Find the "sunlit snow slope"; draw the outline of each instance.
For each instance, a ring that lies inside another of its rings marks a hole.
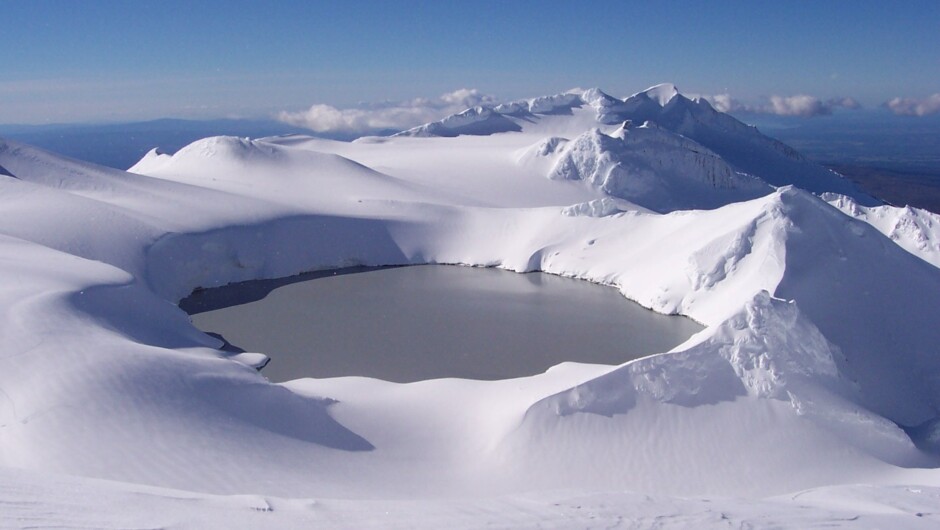
[[[350,144],[296,136],[252,140],[227,137],[203,139],[170,156],[154,150],[128,172],[105,169],[0,139],[0,357],[0,521],[3,525],[128,526],[175,524],[187,513],[188,526],[447,526],[477,527],[492,521],[562,527],[580,516],[572,506],[592,506],[600,527],[623,521],[642,526],[660,512],[697,527],[722,526],[704,497],[724,496],[722,512],[743,525],[760,513],[781,525],[823,524],[862,513],[872,525],[936,525],[940,504],[936,486],[940,398],[940,283],[931,218],[876,203],[845,180],[698,100],[686,99],[671,86],[661,85],[622,100],[593,90],[478,109],[390,138],[364,138]],[[194,328],[175,302],[196,288],[347,265],[449,263],[555,273],[607,284],[656,312],[685,314],[708,327],[676,349],[615,367],[566,363],[537,376],[503,381],[433,380],[404,385],[356,377],[270,383],[253,368],[262,356],[230,357],[217,341]],[[116,514],[91,519],[72,499],[110,500]]]

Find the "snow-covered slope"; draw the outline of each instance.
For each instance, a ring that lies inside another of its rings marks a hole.
[[[584,180],[601,189],[609,196],[627,200],[655,211],[664,212],[682,209],[712,209],[728,203],[755,198],[769,193],[772,188],[759,179],[737,172],[714,153],[681,136],[670,133],[649,122],[640,127],[635,127],[629,122],[609,136],[596,129],[589,130],[570,142],[540,143],[529,157],[553,157],[554,163],[548,175],[550,179]]]
[[[455,137],[461,135],[484,135],[521,130],[520,126],[513,121],[507,118],[501,113],[486,107],[475,107],[447,117],[441,120],[410,129],[397,134],[397,136],[432,137]]]
[[[621,100],[596,89],[504,104],[492,108],[478,107],[402,133],[409,136],[457,136],[462,134],[487,135],[508,132],[538,130],[545,116],[568,114],[583,107],[592,109],[594,126],[619,125],[628,120],[637,125],[647,122],[683,138],[667,140],[654,156],[664,158],[675,155],[675,144],[683,141],[692,145],[682,147],[690,152],[686,156],[703,151],[715,154],[735,171],[756,176],[773,186],[794,185],[815,193],[832,192],[850,196],[861,204],[872,206],[882,203],[857,188],[852,182],[829,170],[804,158],[793,149],[726,114],[717,111],[705,100],[700,98],[690,99],[682,95],[673,84],[660,84]],[[646,188],[650,186],[648,178],[637,177],[634,186]],[[721,204],[726,204],[742,199],[741,195],[730,194]],[[654,147],[651,141],[645,145],[648,150]]]
[[[612,113],[621,119],[630,119],[636,122],[652,120],[662,127],[682,135],[712,150],[740,171],[758,176],[770,184],[776,186],[793,185],[815,193],[834,192],[854,197],[858,202],[868,205],[881,204],[877,200],[862,192],[851,182],[836,173],[806,159],[785,144],[763,135],[754,127],[746,125],[727,114],[717,111],[703,98],[688,99],[672,85],[659,85],[624,99],[622,107]]]
[[[898,207],[887,205],[872,207],[861,206],[849,197],[835,194],[827,194],[823,198],[847,214],[870,224],[905,249],[935,266],[940,267],[940,215],[929,211],[908,206]]]
[[[542,492],[488,499],[431,500],[349,500],[329,498],[301,499],[254,495],[223,496],[66,476],[1,469],[0,474],[0,496],[4,501],[4,510],[0,511],[0,526],[7,528],[39,527],[50,528],[129,528],[152,527],[202,530],[208,528],[245,529],[371,528],[396,529],[432,528],[473,529],[484,527],[498,529],[540,528],[553,529],[625,527],[675,529],[700,528],[809,528],[826,527],[934,529],[937,524],[934,501],[940,494],[938,487],[874,487],[862,485],[825,487],[764,500],[748,500],[721,498],[672,498],[625,491],[597,493],[565,492]]]
[[[896,485],[940,484],[936,438],[940,400],[940,269],[912,255],[876,228],[797,187],[772,188],[748,175],[723,153],[660,122],[620,129],[626,113],[664,113],[687,100],[664,86],[622,101],[597,92],[527,102],[501,117],[532,120],[517,133],[445,138],[401,137],[344,143],[297,137],[251,140],[223,137],[201,140],[173,155],[151,152],[129,172],[108,170],[11,142],[0,142],[0,186],[0,355],[6,362],[0,382],[0,524],[164,525],[197,511],[208,526],[251,525],[273,509],[272,526],[382,526],[397,512],[391,526],[437,526],[455,519],[468,528],[496,521],[566,526],[578,505],[596,507],[603,526],[622,520],[643,526],[649,514],[672,510],[680,520],[700,527],[727,523],[707,516],[708,497],[723,496],[722,506],[744,524],[755,513],[778,514],[783,525],[829,520],[846,511],[870,515],[883,508],[934,524],[940,505],[934,489]],[[174,303],[195,288],[350,265],[452,263],[554,273],[604,283],[655,311],[689,315],[707,328],[676,349],[616,367],[565,363],[536,376],[503,381],[435,380],[402,385],[357,377],[270,383],[245,360],[220,350],[221,342],[198,331]],[[68,500],[120,502],[115,516],[89,517]],[[802,511],[782,495],[812,497],[812,511]],[[861,209],[843,201],[841,208],[877,217],[896,210]]]

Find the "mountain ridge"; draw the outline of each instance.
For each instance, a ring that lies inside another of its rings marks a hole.
[[[490,107],[478,107],[399,133],[394,136],[431,137],[435,136],[454,137],[463,135],[484,136],[503,133],[521,132],[531,128],[533,122],[587,107],[594,109],[594,122],[599,126],[613,126],[629,122],[635,124],[654,124],[664,130],[692,141],[717,154],[737,171],[755,176],[776,187],[794,185],[817,194],[831,192],[849,196],[862,205],[875,206],[883,203],[862,191],[852,182],[838,174],[806,159],[795,150],[779,141],[764,135],[755,127],[747,125],[731,116],[716,110],[703,98],[688,99],[672,84],[664,83],[634,94],[622,100],[613,97],[597,88],[517,101]]]

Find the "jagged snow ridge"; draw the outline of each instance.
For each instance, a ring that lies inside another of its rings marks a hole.
[[[417,127],[398,133],[393,136],[438,137],[455,137],[461,135],[484,135],[521,130],[520,126],[508,119],[502,114],[487,107],[478,106],[464,111],[460,113],[446,117],[442,120]]]
[[[310,520],[299,504],[270,498],[328,497],[362,509],[364,498],[407,498],[445,519],[461,509],[439,498],[475,498],[472,519],[478,526],[508,510],[500,499],[564,488],[596,500],[596,490],[633,490],[660,496],[763,497],[834,484],[869,483],[874,492],[894,491],[886,484],[940,483],[935,458],[916,447],[930,440],[913,427],[935,424],[940,406],[938,304],[940,271],[906,252],[879,231],[799,189],[785,187],[764,196],[708,210],[655,214],[603,195],[580,181],[550,180],[529,165],[561,155],[575,140],[524,128],[521,134],[431,141],[395,137],[384,142],[347,144],[313,139],[206,139],[169,157],[152,153],[130,173],[102,169],[11,142],[0,147],[0,164],[17,176],[0,178],[0,329],[7,366],[0,373],[0,465],[20,468],[45,488],[80,498],[105,488],[83,479],[49,479],[52,472],[117,480],[123,493],[145,484],[219,494],[253,494],[212,501],[244,509],[285,507],[285,525]],[[263,357],[232,358],[171,304],[195,288],[352,264],[456,263],[550,272],[616,286],[624,295],[660,312],[687,314],[708,327],[673,351],[616,367],[561,365],[539,376],[494,382],[443,380],[399,385],[351,377],[270,385],[253,368]],[[541,117],[541,124],[564,127],[592,108]],[[4,472],[2,497],[36,502]],[[381,515],[363,508],[349,525],[380,524]],[[644,502],[635,498],[605,517],[609,525]],[[536,508],[542,522],[560,515],[547,503]],[[417,518],[404,522],[439,527],[435,518]],[[685,104],[675,95],[665,107]],[[937,514],[937,500],[922,501]]]
[[[640,127],[633,127],[628,123],[609,136],[594,128],[565,145],[547,176],[552,179],[584,180],[601,189],[609,196],[627,200],[658,212],[666,212],[681,209],[709,209],[733,202],[751,199],[768,193],[773,189],[752,176],[739,174],[714,153],[690,140],[660,128],[649,122]],[[536,154],[547,156],[555,153],[557,142],[537,146]]]
[[[672,85],[665,84],[656,86],[626,98],[620,108],[610,113],[610,119],[632,120],[638,124],[649,120],[664,128],[691,139],[715,152],[739,171],[757,176],[774,186],[794,185],[815,193],[834,192],[851,196],[867,205],[881,204],[877,200],[860,191],[852,182],[829,170],[807,160],[789,146],[763,135],[754,127],[748,126],[727,114],[716,111],[706,100],[699,98],[693,100],[685,97]]]
[[[831,171],[805,159],[793,149],[724,113],[718,112],[703,98],[689,99],[682,95],[673,84],[659,84],[621,100],[614,98],[595,88],[578,93],[569,93],[506,104],[492,108],[480,107],[401,133],[405,136],[431,136],[488,135],[507,132],[517,132],[538,127],[540,121],[553,114],[567,113],[586,105],[594,110],[596,125],[617,125],[627,121],[639,124],[651,122],[663,129],[690,139],[718,155],[737,172],[753,175],[774,186],[794,185],[815,193],[832,192],[850,196],[864,205],[873,206],[881,202],[861,191],[850,181]]]
[[[584,102],[583,98],[577,93],[572,92],[549,96],[539,97],[526,100],[516,101],[495,106],[493,110],[498,113],[506,115],[516,116],[532,114],[544,114],[569,113],[573,108],[581,106]]]
[[[908,206],[898,207],[887,205],[872,207],[861,206],[849,197],[836,194],[825,194],[823,198],[847,214],[870,224],[906,250],[935,266],[940,267],[940,215],[929,211]]]

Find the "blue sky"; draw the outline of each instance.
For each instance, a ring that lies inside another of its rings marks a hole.
[[[261,117],[322,104],[343,108],[362,102],[403,101],[470,88],[504,99],[538,96],[571,88],[597,86],[620,97],[663,81],[675,82],[684,93],[729,94],[741,102],[765,102],[770,96],[805,94],[825,100],[850,97],[871,108],[898,96],[918,102],[940,91],[940,2],[737,2],[561,2],[531,1],[415,2],[377,1],[321,2],[263,2],[1,1],[4,49],[0,56],[0,124],[132,120],[165,117]]]

